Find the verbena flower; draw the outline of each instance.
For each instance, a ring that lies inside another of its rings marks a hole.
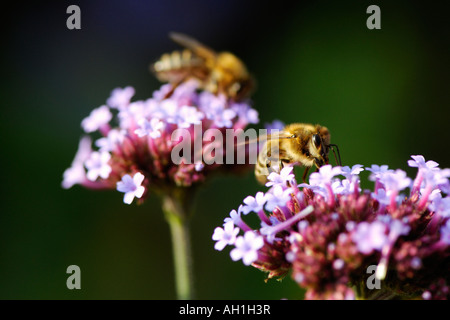
[[[233,221],[228,221],[230,222],[225,223],[223,228],[219,227],[216,228],[213,235],[213,240],[217,241],[215,245],[215,249],[219,251],[221,251],[224,249],[226,245],[232,245],[235,243],[237,234],[239,233],[239,228],[235,227]]]
[[[258,235],[252,231],[247,231],[243,236],[239,236],[234,243],[235,247],[230,253],[231,258],[235,261],[242,259],[242,260],[245,265],[249,265],[257,259],[258,254],[258,250],[263,247],[264,243],[263,237]]]
[[[317,172],[310,175],[310,184],[297,184],[294,177],[281,180],[280,176],[287,176],[288,171],[273,176],[266,192],[259,192],[255,197],[249,196],[238,212],[255,212],[261,223],[256,225],[248,225],[237,211],[232,211],[232,219],[227,219],[227,223],[233,223],[244,235],[237,245],[237,239],[230,253],[233,260],[238,260],[246,254],[244,264],[249,264],[269,274],[266,279],[283,277],[290,273],[295,281],[306,290],[306,299],[376,299],[397,298],[448,299],[450,295],[450,222],[449,169],[439,169],[437,162],[427,161],[421,156],[413,156],[408,164],[419,169],[415,179],[410,179],[403,170],[392,170],[385,166],[374,165],[365,169],[371,172],[369,179],[375,182],[374,190],[360,190],[360,173],[364,170],[363,166],[339,167],[324,166]],[[369,281],[378,281],[379,287],[368,286]]]
[[[249,124],[258,122],[258,113],[246,102],[236,102],[221,95],[215,95],[207,91],[200,91],[198,81],[192,80],[179,85],[167,99],[166,95],[171,91],[171,84],[165,84],[148,99],[132,101],[135,91],[132,87],[114,89],[104,105],[94,110],[82,122],[82,127],[89,136],[82,138],[77,155],[70,168],[65,171],[62,184],[65,189],[77,184],[90,188],[116,189],[125,193],[124,202],[129,203],[136,197],[143,201],[150,190],[165,192],[176,187],[190,187],[204,180],[214,172],[220,170],[242,170],[242,165],[225,165],[220,162],[207,162],[213,155],[222,154],[225,160],[227,149],[225,143],[220,144],[204,136],[208,129],[217,130],[225,137],[225,129],[243,129]],[[131,177],[135,177],[138,173],[144,177],[133,197],[128,189]],[[182,143],[188,147],[176,154],[174,148],[180,147]],[[180,157],[180,161],[176,163],[173,159],[174,153]],[[146,190],[142,195],[140,186]]]
[[[145,188],[141,185],[145,177],[138,171],[133,177],[127,174],[123,176],[121,181],[117,182],[117,191],[125,193],[124,198],[124,203],[131,204],[134,198],[141,198],[145,191]]]

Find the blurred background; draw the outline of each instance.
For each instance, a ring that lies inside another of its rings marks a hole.
[[[449,100],[449,38],[448,13],[436,3],[403,1],[321,1],[285,5],[252,1],[136,1],[99,0],[95,1],[48,1],[44,3],[17,4],[3,11],[2,74],[1,158],[2,168],[0,230],[0,299],[174,299],[175,295],[169,230],[161,212],[159,199],[153,196],[142,206],[123,204],[121,195],[114,191],[92,191],[76,186],[69,190],[61,189],[62,172],[71,165],[82,131],[79,123],[92,109],[104,104],[113,88],[131,85],[136,89],[135,99],[147,99],[160,84],[148,71],[148,66],[162,54],[180,48],[166,37],[169,31],[179,31],[193,36],[216,50],[228,50],[241,57],[258,81],[258,88],[253,97],[254,107],[259,111],[261,124],[272,121],[321,123],[330,129],[333,143],[338,143],[344,165],[363,164],[383,164],[406,170],[412,178],[416,172],[406,166],[410,155],[420,154],[439,163],[443,167],[450,167],[448,142]],[[231,209],[237,208],[245,197],[261,190],[250,171],[245,177],[217,177],[201,189],[192,223],[196,291],[198,299],[300,299],[304,294],[288,275],[282,282],[264,282],[265,274],[230,259],[228,250],[219,253],[213,249],[212,233]],[[372,4],[380,5],[382,30],[368,30],[366,8]],[[73,263],[81,268],[81,290],[68,290],[66,268]],[[66,9],[72,3],[81,8],[81,30],[68,30]]]

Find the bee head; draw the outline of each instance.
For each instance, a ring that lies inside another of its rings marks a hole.
[[[335,144],[330,144],[330,135],[328,129],[324,127],[320,127],[319,133],[313,135],[311,139],[313,144],[316,149],[319,156],[314,159],[316,166],[319,167],[330,162],[328,156],[330,149],[333,151],[337,165],[341,166],[342,165],[338,146]]]
[[[312,149],[311,152],[310,152],[314,159],[314,162],[317,167],[321,167],[329,162],[328,155],[328,149],[327,145],[325,145],[323,140],[321,136],[318,134],[313,134],[311,138],[310,149]]]
[[[312,134],[310,143],[309,144],[310,154],[313,158],[314,162],[317,167],[320,167],[324,165],[329,163],[328,155],[329,151],[330,133],[326,127],[316,126],[316,133]]]

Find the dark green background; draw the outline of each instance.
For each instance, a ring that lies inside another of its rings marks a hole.
[[[93,109],[104,103],[113,88],[129,85],[136,87],[136,99],[146,99],[160,85],[148,71],[148,65],[163,53],[179,48],[166,36],[172,30],[187,33],[218,50],[230,50],[243,59],[258,80],[258,89],[254,96],[254,107],[260,112],[261,124],[277,118],[287,122],[310,122],[325,125],[331,130],[333,142],[339,145],[344,164],[385,164],[415,173],[405,165],[410,155],[421,154],[440,163],[442,167],[450,167],[448,144],[449,98],[449,39],[448,14],[437,2],[383,1],[310,1],[294,5],[282,2],[220,1],[64,1],[17,5],[3,11],[1,110],[1,161],[2,165],[0,231],[0,299],[175,299],[170,237],[156,197],[150,197],[144,206],[125,205],[119,192],[86,190],[77,186],[67,191],[60,187],[63,172],[71,163],[82,133],[80,122]],[[264,284],[264,273],[229,259],[229,249],[217,253],[213,248],[212,233],[231,209],[238,207],[244,197],[261,189],[250,172],[246,177],[219,177],[204,186],[197,198],[197,209],[192,221],[195,271],[197,297],[201,299],[300,299],[303,293],[289,277],[282,282],[270,281]],[[82,290],[66,289],[66,267],[72,264],[80,265]],[[68,30],[66,9],[69,4],[77,4],[81,7],[82,30]],[[382,30],[368,30],[366,9],[372,3],[381,7]]]

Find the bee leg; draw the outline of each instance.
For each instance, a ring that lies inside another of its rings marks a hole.
[[[306,179],[308,172],[310,168],[311,167],[305,167],[304,172],[302,178],[302,182],[306,183]]]

